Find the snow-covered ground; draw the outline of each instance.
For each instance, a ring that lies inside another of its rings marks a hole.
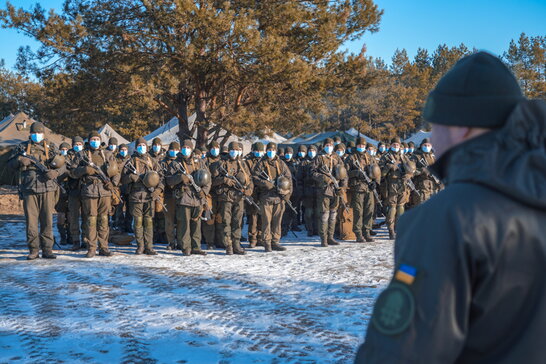
[[[375,243],[359,244],[348,242],[336,247],[320,248],[317,238],[308,238],[302,231],[296,240],[291,234],[283,242],[288,251],[265,254],[262,248],[251,249],[246,256],[226,256],[221,250],[214,250],[206,256],[183,257],[179,252],[170,252],[159,246],[159,256],[135,256],[133,247],[111,247],[117,254],[110,258],[84,259],[84,252],[56,251],[58,259],[27,262],[23,220],[19,217],[9,218],[3,217],[0,221],[0,362],[79,363],[351,363],[356,349],[362,341],[375,298],[390,278],[392,267],[392,243],[381,229]]]

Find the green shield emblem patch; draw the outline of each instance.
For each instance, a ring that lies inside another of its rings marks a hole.
[[[413,318],[415,309],[414,298],[407,286],[400,284],[393,283],[384,291],[380,295],[377,300],[372,318],[372,323],[379,332],[386,335],[395,335],[400,333],[407,329]]]

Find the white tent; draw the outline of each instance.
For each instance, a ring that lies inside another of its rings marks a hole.
[[[130,142],[114,130],[110,125],[106,123],[106,124],[101,127],[98,131],[100,135],[103,142],[107,143],[109,139],[113,137],[117,139],[119,144],[129,144]]]
[[[36,121],[23,112],[20,112],[15,115],[10,115],[0,122],[0,146],[4,147],[16,145],[28,140],[30,131],[30,126]],[[59,134],[53,132],[49,128],[45,127],[45,138],[56,145],[58,147],[63,142],[71,143],[71,139]]]
[[[426,132],[422,130],[421,130],[416,133],[412,135],[403,141],[407,143],[412,142],[417,146],[418,146],[421,144],[422,140],[426,138],[430,138],[431,134],[431,132]]]
[[[179,142],[178,132],[179,130],[179,123],[177,118],[175,116],[166,123],[144,137],[150,144],[154,138],[160,138],[163,146],[167,148],[170,143],[174,141]],[[243,144],[243,154],[250,153],[252,143],[249,141],[234,135],[231,135],[226,142],[236,141]],[[196,118],[196,114],[194,112],[189,118],[189,126],[191,130]],[[218,139],[222,139],[227,133],[226,129],[221,129],[218,135]],[[197,130],[192,137],[196,140],[197,134]],[[213,140],[214,135],[211,135],[209,142]],[[134,146],[134,141],[131,145],[132,149]]]
[[[361,137],[365,138],[366,142],[374,145],[377,146],[379,142],[361,133],[359,133],[359,131],[354,128],[351,128],[345,131],[345,132],[355,137]]]
[[[285,143],[287,139],[279,134],[275,132],[274,132],[269,135],[267,135],[263,138],[260,139],[260,138],[256,136],[251,136],[244,139],[246,139],[253,144],[254,143],[260,142],[266,145],[270,142],[273,142],[277,144],[283,144]]]

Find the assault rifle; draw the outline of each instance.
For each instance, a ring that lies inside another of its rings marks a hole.
[[[235,176],[231,175],[229,175],[228,171],[221,165],[219,165],[219,171],[225,175],[225,177],[226,177],[234,181],[236,185],[236,187],[242,194],[245,201],[260,211],[260,207],[259,206],[254,200],[251,196],[247,196],[244,192],[246,189],[242,184]]]
[[[419,161],[425,168],[429,169],[430,165],[429,164],[426,160],[425,158],[421,157],[419,160]],[[441,186],[441,182],[440,181],[434,174],[430,173],[430,175],[433,179],[435,183],[439,186]]]
[[[24,150],[20,150],[17,155],[26,158],[32,162],[38,170],[40,172],[43,174],[47,173],[50,169],[48,168],[35,157],[31,155],[27,155],[27,154]],[[60,184],[56,178],[52,179],[52,180],[60,189],[63,194],[67,193],[66,192],[65,188]]]
[[[191,184],[193,189],[197,192],[200,196],[202,192],[205,196],[205,194],[201,187],[198,186],[195,181],[192,174],[188,173],[187,171],[184,167],[180,162],[175,162],[175,164],[180,172],[189,179],[190,183]],[[211,209],[208,206],[208,204],[205,204],[206,208],[203,213],[204,217],[201,219],[207,221],[211,219],[213,214]]]
[[[126,166],[132,174],[138,175],[138,173],[135,166],[134,167],[130,160],[125,164],[125,168]],[[159,202],[165,212],[168,212],[168,210],[166,206],[161,200],[159,196],[155,197],[151,197],[154,202]],[[148,188],[151,194],[153,192],[154,188]]]
[[[375,183],[370,178],[362,167],[358,159],[355,159],[355,165],[360,173],[363,175],[368,186],[372,187],[372,191],[376,200],[380,206],[383,209],[383,205],[379,195],[377,191],[377,187]]]
[[[268,174],[263,170],[262,170],[259,176],[260,177],[275,185],[274,181],[270,178]],[[288,199],[283,198],[289,208],[297,215],[298,213],[297,209],[293,206],[290,200]]]
[[[122,200],[120,195],[118,194],[116,189],[114,187],[110,178],[103,172],[102,168],[98,166],[90,159],[86,156],[84,155],[82,159],[85,164],[86,164],[95,170],[95,172],[103,184],[108,185],[112,185],[112,189],[111,191],[118,199],[120,201]]]
[[[418,195],[421,196],[420,192],[416,189],[416,187],[411,179],[412,178],[404,178],[404,181],[405,183],[410,189],[411,190]],[[397,165],[390,155],[386,154],[388,156],[390,164]],[[403,169],[403,166],[402,167]]]
[[[342,209],[343,207],[346,212],[350,211],[347,205],[342,196],[340,196],[339,191],[341,191],[341,188],[337,180],[327,168],[323,165],[318,171],[321,173],[325,174],[327,176],[332,180],[336,194],[340,197],[340,202]]]

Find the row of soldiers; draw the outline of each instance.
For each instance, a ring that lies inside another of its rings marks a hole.
[[[111,139],[105,144],[97,132],[90,133],[85,143],[82,137],[74,137],[71,146],[63,142],[58,149],[45,138],[43,124],[34,122],[31,127],[29,140],[18,147],[10,160],[10,166],[19,171],[19,187],[26,217],[29,260],[36,259],[41,249],[43,258],[55,258],[52,249],[54,241],[52,229],[54,210],[58,215],[57,222],[62,241],[71,241],[73,250],[87,249],[86,257],[113,255],[109,248],[110,226],[133,233],[137,244],[136,254],[156,255],[153,242],[164,241],[170,249],[179,249],[186,255],[206,253],[201,247],[203,241],[209,250],[215,247],[225,248],[227,254],[245,254],[245,249],[241,246],[243,215],[247,215],[249,247],[263,246],[266,252],[286,249],[280,242],[281,236],[304,222],[309,235],[319,235],[323,246],[340,244],[333,236],[337,233],[343,240],[372,241],[374,216],[385,214],[390,234],[393,239],[397,218],[411,198],[413,205],[422,202],[438,189],[439,184],[426,168],[435,161],[429,141],[425,139],[417,152],[402,154],[400,140],[393,138],[388,149],[376,148],[361,138],[347,148],[338,140],[326,139],[321,146],[299,146],[297,156],[292,148],[278,149],[276,143],[255,143],[250,154],[243,156],[242,144],[233,141],[224,149],[216,141],[210,144],[208,150],[195,148],[191,140],[170,143],[168,150],[163,150],[161,140],[155,138],[150,149],[145,139],[136,139],[134,153],[130,156],[128,146]],[[346,239],[347,221],[355,239]]]

